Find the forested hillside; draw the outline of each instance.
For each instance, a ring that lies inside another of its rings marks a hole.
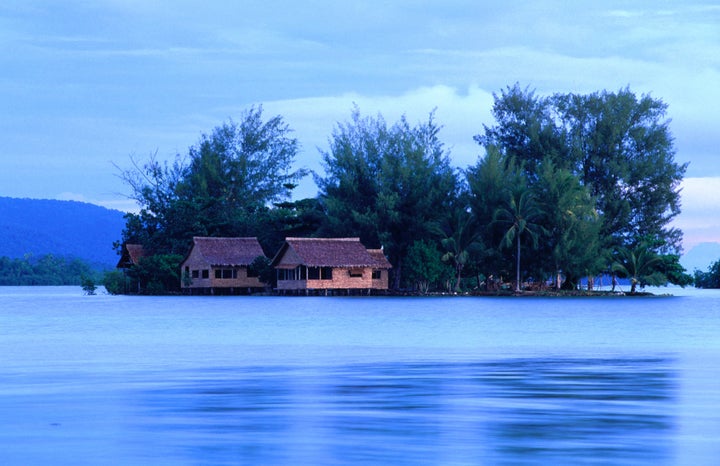
[[[72,201],[23,199],[0,197],[0,257],[21,258],[28,254],[39,256],[50,254],[57,256],[78,258],[97,269],[114,267],[117,261],[117,256],[111,244],[120,239],[125,222],[123,218],[124,213],[91,204]]]

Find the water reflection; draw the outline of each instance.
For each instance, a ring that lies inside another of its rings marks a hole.
[[[166,459],[217,464],[335,464],[359,463],[416,464],[455,464],[640,463],[665,463],[672,460],[671,438],[676,421],[674,415],[677,377],[671,360],[663,358],[639,359],[518,359],[473,363],[390,363],[319,367],[248,367],[185,373],[158,386],[141,390],[134,430],[140,433],[135,446],[145,445],[148,435],[157,440],[153,454]]]
[[[668,368],[668,361],[661,359],[607,360],[565,360],[547,361],[516,361],[511,364],[492,364],[481,379],[493,404],[486,409],[493,419],[486,425],[492,435],[495,450],[501,453],[502,458],[521,459],[528,456],[545,463],[561,461],[568,458],[601,459],[605,462],[635,464],[668,460],[672,453],[668,442],[675,422],[672,412],[676,390],[675,375]]]

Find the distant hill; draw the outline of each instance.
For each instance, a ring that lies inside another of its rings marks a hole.
[[[712,242],[706,242],[698,244],[688,251],[681,257],[680,262],[690,274],[696,269],[706,272],[711,264],[720,259],[720,243]]]
[[[110,268],[116,265],[118,257],[112,248],[112,243],[120,239],[125,223],[122,212],[87,203],[71,201],[23,199],[0,197],[0,257],[21,258],[27,253],[37,256],[48,254],[81,259],[94,268]]]

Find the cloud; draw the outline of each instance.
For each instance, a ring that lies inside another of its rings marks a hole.
[[[491,110],[493,101],[492,94],[474,85],[462,91],[453,87],[438,85],[429,87],[422,87],[397,95],[365,95],[350,93],[340,95],[264,102],[263,107],[267,116],[280,114],[294,131],[303,147],[296,164],[322,173],[320,150],[328,150],[328,139],[338,123],[349,120],[353,106],[357,105],[363,115],[375,116],[380,113],[390,126],[404,115],[411,124],[425,121],[434,110],[436,122],[442,126],[440,137],[449,151],[452,162],[456,167],[464,168],[475,163],[483,150],[471,138],[483,130],[483,124],[492,124]],[[306,183],[301,186],[303,197],[316,195],[314,184]],[[227,112],[238,113],[238,109],[227,108]]]
[[[689,177],[684,179],[681,185],[682,213],[673,220],[673,226],[681,229],[684,233],[684,245],[686,251],[694,246],[703,242],[720,242],[720,199],[718,195],[720,191],[720,177]]]
[[[493,102],[492,94],[476,86],[469,86],[465,92],[449,86],[438,85],[429,87],[422,87],[397,95],[363,95],[355,93],[348,93],[343,95],[273,101],[262,103],[268,114],[281,114],[301,138],[306,153],[317,147],[325,147],[328,139],[338,122],[348,121],[353,106],[357,105],[362,114],[375,116],[380,113],[390,125],[404,115],[412,123],[427,120],[430,113],[434,111],[437,122],[443,126],[440,137],[448,146],[456,163],[463,164],[474,162],[480,148],[473,142],[472,137],[482,131],[482,125],[492,122],[490,110]]]
[[[73,201],[93,204],[102,206],[109,209],[118,210],[124,212],[131,212],[136,213],[140,210],[137,202],[131,199],[104,199],[90,198],[81,193],[71,192],[63,192],[51,197],[53,199],[68,201]]]

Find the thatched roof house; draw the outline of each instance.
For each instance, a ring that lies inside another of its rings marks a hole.
[[[391,267],[381,250],[369,250],[364,247],[358,238],[288,238],[273,259],[272,265],[278,272],[278,290],[361,289],[388,289],[388,274]]]
[[[194,237],[191,249],[181,264],[182,276],[182,288],[186,290],[200,290],[214,292],[218,290],[233,293],[255,288],[264,288],[265,284],[248,268],[258,256],[266,257],[256,238],[226,237]]]
[[[122,269],[126,269],[138,264],[141,258],[145,257],[147,255],[146,252],[141,244],[123,244],[121,252],[121,256],[115,268]]]

